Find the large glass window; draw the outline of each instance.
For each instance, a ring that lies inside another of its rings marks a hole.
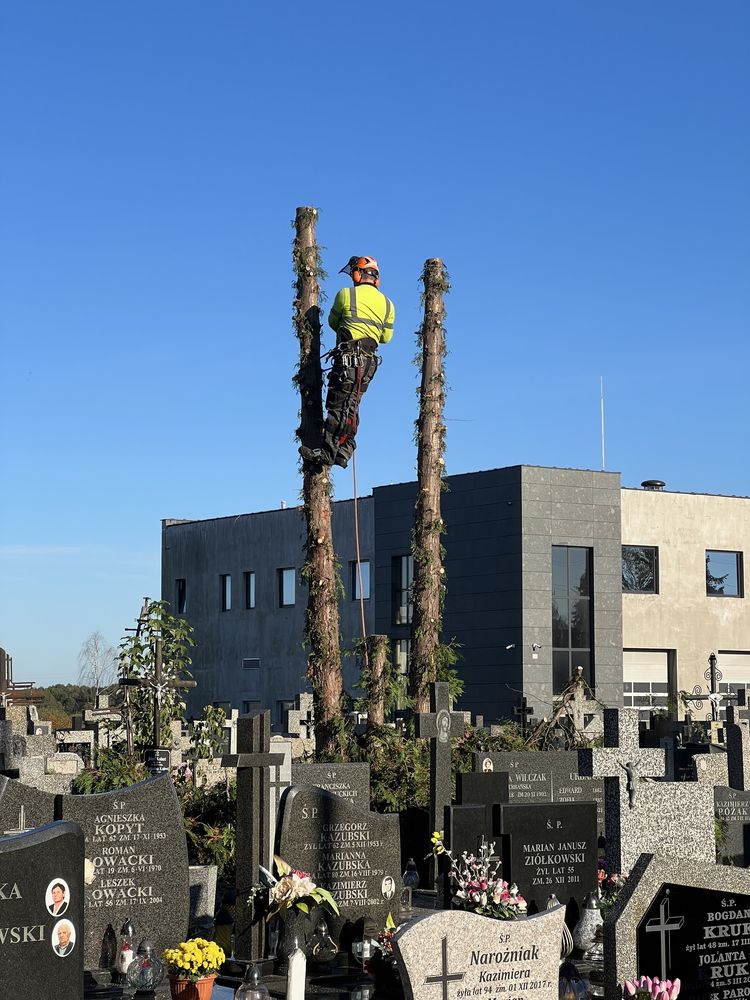
[[[622,592],[633,593],[658,594],[658,548],[653,546],[643,546],[623,545],[622,550]]]
[[[402,639],[398,639],[394,641],[394,664],[396,668],[396,672],[401,675],[408,675],[410,669],[411,647],[411,640],[407,638]]]
[[[743,565],[742,552],[706,550],[706,593],[710,596],[743,597]]]
[[[392,561],[392,591],[393,625],[411,625],[413,613],[412,591],[414,568],[413,557],[411,554],[394,557]]]
[[[362,590],[363,600],[370,600],[370,561],[362,561],[358,564],[356,561],[350,562],[352,600],[356,601],[360,600],[360,572],[361,570]]]
[[[230,574],[220,575],[221,610],[224,612],[231,610],[232,604],[232,579]]]
[[[588,684],[593,687],[593,675],[592,638],[593,632],[592,609],[592,553],[590,549],[581,547],[552,546],[552,622],[553,656],[553,693],[560,693],[567,685],[579,666],[583,668],[583,675]]]
[[[284,607],[295,605],[295,568],[284,568],[278,570],[279,602],[279,606]]]

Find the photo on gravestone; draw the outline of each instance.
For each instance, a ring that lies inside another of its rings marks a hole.
[[[84,958],[82,945],[84,910],[84,840],[82,832],[76,824],[59,822],[45,825],[32,831],[0,838],[0,996],[15,1000],[35,1000],[52,995],[70,1000],[80,1000],[83,996]]]
[[[464,911],[443,911],[418,917],[407,924],[393,937],[393,947],[407,1000],[463,1000],[467,998],[492,997],[502,1000],[511,995],[537,1000],[557,1000],[561,943],[564,908],[557,907],[523,920],[497,920]]]
[[[370,918],[380,927],[384,927],[388,914],[396,911],[401,884],[401,867],[398,817],[360,809],[334,794],[315,787],[292,786],[284,796],[278,852],[293,868],[310,873],[314,881],[330,891],[340,910],[342,925]]]
[[[182,939],[187,931],[189,907],[188,860],[182,813],[170,776],[159,776],[117,791],[91,795],[67,795],[58,797],[61,818],[75,820],[84,831],[86,856],[94,865],[95,877],[87,896],[85,912],[85,968],[92,970],[101,969],[104,937],[110,926],[117,935],[127,918],[133,922],[138,940],[150,939],[158,952]]]
[[[358,807],[370,810],[370,763],[311,763],[300,761],[292,761],[292,783],[296,785],[316,786],[346,799]]]
[[[660,888],[637,928],[637,958],[639,971],[664,979],[680,978],[682,982],[681,1000],[706,1000],[747,997],[750,993],[750,896],[665,882]]]
[[[500,826],[502,833],[502,874],[509,883],[515,882],[526,899],[530,914],[546,907],[548,898],[552,893],[567,910],[567,923],[576,922],[580,914],[580,905],[585,895],[597,889],[597,846],[596,805],[592,803],[534,803],[525,805],[511,804],[500,807]]]
[[[714,807],[719,826],[717,833],[717,848],[723,863],[745,868],[750,864],[750,793],[718,785],[714,790]]]

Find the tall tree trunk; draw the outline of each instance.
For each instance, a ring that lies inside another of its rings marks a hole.
[[[303,499],[306,524],[306,559],[302,574],[309,587],[304,636],[309,647],[307,676],[313,688],[316,748],[318,752],[333,752],[336,748],[336,721],[341,715],[342,681],[337,573],[332,534],[332,493],[329,467],[313,472],[303,466]],[[319,446],[323,420],[323,381],[320,357],[321,343],[320,294],[319,279],[323,274],[315,232],[318,213],[316,208],[302,207],[296,210],[293,260],[296,277],[296,295],[294,303],[294,323],[300,346],[300,359],[296,381],[301,395],[301,422],[297,434],[300,441],[310,447]]]
[[[388,635],[379,635],[367,636],[368,681],[366,688],[368,703],[368,724],[382,726],[385,720],[386,670],[389,642]]]
[[[412,640],[411,645],[410,690],[415,712],[430,712],[429,685],[438,679],[438,672],[443,599],[445,590],[441,540],[443,525],[441,514],[441,494],[444,466],[445,426],[443,416],[445,397],[444,378],[445,334],[443,323],[445,312],[444,295],[450,288],[447,273],[441,260],[437,258],[426,260],[422,275],[424,286],[424,320],[418,335],[422,356],[422,373],[417,424],[418,464],[418,490],[412,539],[412,551],[414,559]]]

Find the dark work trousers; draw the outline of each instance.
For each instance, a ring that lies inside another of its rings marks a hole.
[[[327,417],[322,435],[322,449],[326,463],[346,466],[356,446],[355,439],[359,421],[359,403],[378,367],[378,359],[375,353],[364,348],[355,348],[350,344],[346,344],[334,351],[332,366],[328,376],[328,384],[326,402]]]

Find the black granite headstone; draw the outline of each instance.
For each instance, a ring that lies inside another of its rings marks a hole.
[[[666,883],[660,889],[638,926],[636,940],[639,971],[665,979],[681,978],[681,1000],[726,1000],[750,996],[750,896]]]
[[[294,868],[310,873],[315,881],[331,892],[346,922],[369,917],[384,927],[387,914],[398,909],[398,894],[401,887],[398,817],[360,809],[334,794],[315,787],[292,786],[284,796],[279,844],[281,856]]]
[[[84,837],[78,825],[66,823],[49,823],[33,831],[0,838],[0,996],[15,1000],[36,1000],[50,996],[78,1000],[83,997],[84,951],[83,947]]]
[[[84,831],[86,857],[94,863],[96,876],[86,896],[85,962],[87,969],[99,969],[103,938],[110,924],[117,934],[127,918],[133,922],[138,940],[150,939],[159,951],[181,940],[187,931],[189,910],[188,860],[182,813],[170,776],[159,776],[121,790],[96,795],[66,795],[57,797],[62,818],[77,821]]]
[[[509,776],[509,801],[513,803],[538,802],[597,802],[598,836],[604,836],[604,782],[602,778],[582,778],[578,772],[578,755],[576,751],[502,752],[474,753],[474,772],[506,772]]]
[[[304,785],[320,787],[347,800],[352,804],[364,809],[370,809],[370,763],[311,763],[299,761],[292,761],[292,783],[300,786]]]
[[[563,905],[582,898],[597,887],[597,858],[596,805],[591,803],[538,803],[525,805],[513,804],[500,806],[502,838],[503,878],[518,885],[532,913],[545,908],[548,896],[554,893]]]
[[[714,791],[715,815],[726,824],[726,839],[721,848],[722,861],[744,868],[750,864],[750,793],[722,786],[715,786]]]
[[[0,836],[24,832],[51,822],[55,819],[55,795],[35,789],[22,783],[16,779],[0,776]]]

